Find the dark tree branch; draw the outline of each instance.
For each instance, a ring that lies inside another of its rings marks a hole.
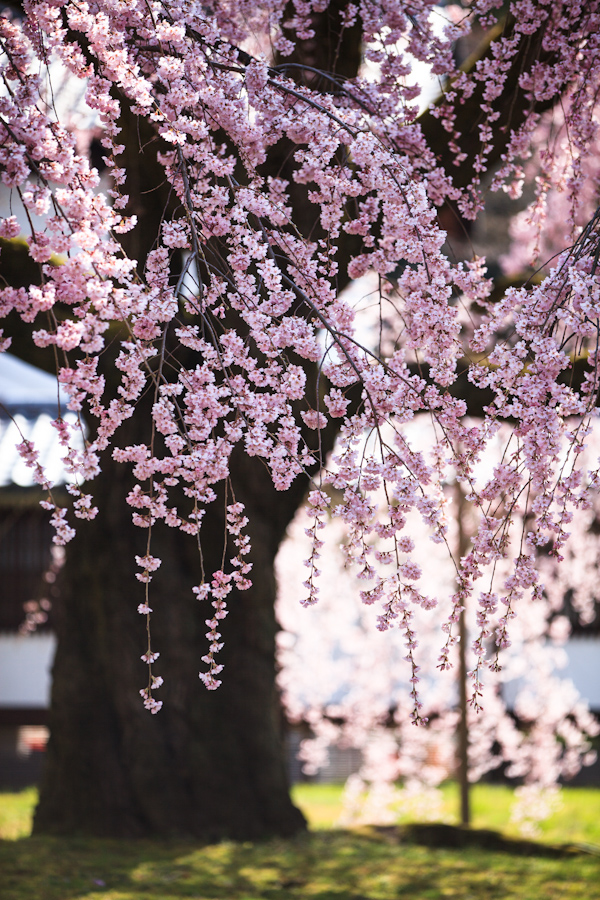
[[[491,125],[492,131],[491,147],[486,154],[486,171],[499,163],[511,137],[533,113],[540,114],[556,105],[561,96],[538,100],[531,97],[520,85],[521,76],[530,73],[539,62],[551,64],[559,62],[558,53],[544,50],[543,45],[545,30],[544,26],[532,35],[522,35],[519,46],[508,72],[504,90],[492,104],[492,109],[500,115]],[[474,165],[482,149],[479,129],[486,121],[482,108],[485,82],[479,81],[471,96],[465,99],[459,91],[452,105],[455,116],[455,128],[461,134],[457,141],[460,152],[466,154],[466,160],[456,164],[456,153],[449,147],[452,137],[439,119],[428,109],[418,119],[427,143],[437,161],[452,178],[456,187],[463,188],[470,184],[476,174]],[[512,37],[515,29],[515,19],[508,14],[497,26],[488,33],[479,48],[462,66],[465,72],[474,72],[478,65],[487,60],[494,60],[494,46],[499,39]],[[447,102],[443,93],[432,106],[437,109]],[[581,16],[587,15],[584,9]],[[452,89],[451,83],[446,92]]]

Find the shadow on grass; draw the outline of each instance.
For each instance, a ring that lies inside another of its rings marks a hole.
[[[6,900],[74,900],[85,897],[112,900],[259,900],[385,900],[409,895],[414,900],[454,897],[493,900],[512,898],[600,898],[600,859],[571,847],[551,847],[524,841],[512,841],[492,831],[470,831],[445,825],[413,825],[394,828],[367,828],[352,832],[335,831],[310,834],[291,840],[273,840],[262,843],[222,843],[201,847],[192,842],[120,841],[36,837],[0,843],[0,898]]]
[[[415,823],[402,826],[374,826],[373,830],[379,834],[386,834],[396,839],[397,843],[414,844],[432,848],[459,849],[472,848],[494,852],[522,856],[531,856],[543,858],[569,858],[584,853],[600,856],[600,847],[596,848],[573,844],[551,845],[524,839],[507,837],[490,829],[475,829],[441,823]]]

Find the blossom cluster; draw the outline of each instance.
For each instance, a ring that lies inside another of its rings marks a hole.
[[[453,674],[436,672],[440,619],[452,606],[456,571],[443,545],[432,546],[427,540],[427,528],[413,513],[409,518],[424,590],[439,601],[434,609],[414,608],[412,621],[420,639],[412,655],[420,667],[418,716],[425,727],[415,729],[415,683],[411,678],[413,660],[406,657],[405,635],[397,628],[380,635],[372,626],[372,611],[361,603],[359,585],[343,564],[342,550],[349,537],[342,522],[327,516],[321,534],[322,601],[308,618],[300,608],[300,548],[310,542],[306,511],[299,511],[279,552],[276,564],[279,586],[276,610],[281,627],[278,637],[279,686],[289,722],[310,726],[310,735],[301,742],[299,756],[306,774],[315,774],[327,764],[332,747],[360,751],[360,769],[346,782],[344,822],[390,824],[406,813],[406,801],[434,807],[436,788],[456,772],[458,709],[461,674],[456,643],[448,652]],[[591,583],[598,566],[598,540],[590,529],[598,504],[577,522],[577,547],[566,546],[573,554],[560,564],[545,552],[540,561],[549,588],[537,602],[525,606],[511,628],[512,647],[504,649],[502,671],[487,674],[483,717],[471,706],[467,710],[469,780],[474,784],[485,774],[501,768],[523,785],[514,814],[525,831],[549,813],[541,806],[523,807],[524,796],[551,797],[559,780],[568,779],[596,759],[589,740],[600,730],[579,690],[593,689],[593,679],[575,686],[571,680],[580,644],[568,645],[572,627],[565,615],[565,592],[573,585],[573,611],[588,620],[598,608],[598,588]],[[458,547],[476,524],[472,509],[457,501],[455,485],[447,485],[448,495],[455,495],[449,506],[448,542]],[[464,637],[477,635],[483,610],[497,622],[492,593],[466,598]],[[468,669],[476,668],[478,648],[469,640],[464,648]],[[600,432],[596,428],[588,453],[600,452]],[[423,422],[414,422],[412,431],[427,429]]]
[[[312,17],[323,4],[263,0],[259,5],[172,0],[25,0],[23,18],[0,15],[0,161],[3,185],[21,200],[29,226],[25,236],[40,284],[0,289],[0,314],[30,322],[35,345],[56,348],[58,379],[69,398],[68,408],[93,420],[92,436],[77,452],[65,431],[65,460],[74,478],[74,516],[91,519],[97,509],[80,486],[98,474],[100,453],[111,448],[115,460],[131,465],[136,484],[127,497],[135,524],[150,531],[158,521],[200,540],[204,510],[227,480],[235,446],[265,462],[277,490],[286,490],[299,475],[315,478],[308,604],[317,599],[321,516],[330,491],[339,499],[333,510],[348,527],[347,559],[365,581],[364,602],[380,604],[379,627],[400,626],[415,680],[413,609],[435,603],[422,591],[406,525],[416,511],[437,543],[447,543],[444,483],[455,476],[480,515],[471,551],[456,562],[459,587],[446,628],[447,651],[452,647],[461,606],[485,572],[512,553],[515,512],[527,512],[518,551],[499,594],[481,589],[477,673],[487,656],[492,612],[506,608],[494,634],[498,649],[508,645],[508,626],[521,599],[539,591],[533,550],[550,540],[559,554],[574,510],[589,504],[590,479],[577,466],[597,394],[598,220],[593,218],[540,284],[509,290],[500,302],[491,301],[483,260],[453,261],[436,211],[445,200],[455,202],[465,217],[476,212],[493,136],[518,52],[528,36],[542,34],[539,59],[518,80],[530,103],[566,96],[575,173],[595,131],[600,26],[597,3],[512,1],[509,28],[472,72],[457,70],[452,43],[476,22],[491,26],[496,5],[479,0],[461,17],[455,9],[440,36],[432,21],[433,0],[415,0],[409,13],[402,2],[348,4],[339,21],[340,35],[360,21],[365,58],[378,75],[301,79],[293,54],[314,36]],[[146,120],[156,132],[159,162],[175,199],[175,213],[163,222],[147,260],[129,259],[118,237],[144,225],[128,212],[128,181],[119,122],[123,114]],[[413,61],[425,62],[447,90],[436,110],[462,163],[458,124],[461,104],[482,89],[481,144],[468,188],[458,188],[426,144],[418,118],[417,90],[408,77]],[[196,596],[212,605],[202,679],[210,689],[219,685],[219,630],[230,592],[248,587],[243,507],[235,502],[228,507],[224,567],[203,577]],[[46,84],[51,59],[86,86],[86,102],[97,117],[112,187],[103,194],[97,173],[56,111]],[[360,317],[340,287],[375,272],[378,340],[363,341]],[[512,191],[535,119],[534,115],[507,137],[502,169],[493,185]],[[149,391],[153,396],[146,443],[120,446],[118,430]],[[115,393],[107,388],[101,362],[111,322],[124,327],[116,365],[121,380]],[[484,475],[481,464],[504,419],[515,424],[501,465]],[[474,389],[493,395],[475,424],[455,387],[466,371]],[[405,429],[415,416],[427,416],[433,425],[430,446],[417,448]],[[294,196],[302,189],[315,220],[309,234],[297,223]],[[60,543],[73,536],[67,512],[47,500]],[[271,155],[285,141],[290,173],[269,171]],[[571,361],[585,353],[588,364],[583,384],[569,384]],[[138,578],[147,589],[159,561],[147,549]],[[0,220],[0,237],[12,241],[22,229],[14,214]],[[339,426],[340,448],[328,461],[322,436]],[[370,564],[375,536],[387,542],[377,553],[389,576]],[[44,486],[32,446],[20,450]],[[144,703],[157,712],[151,676]],[[250,53],[261,33],[270,52]],[[561,450],[565,433],[573,437],[567,454]],[[184,354],[168,352],[174,337]],[[140,613],[151,614],[147,592]]]

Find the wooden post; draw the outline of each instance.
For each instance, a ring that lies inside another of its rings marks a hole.
[[[459,711],[460,715],[457,733],[458,778],[460,793],[460,807],[461,825],[470,826],[470,794],[468,748],[469,742],[467,711],[467,667],[466,658],[467,632],[465,610],[460,613],[459,624],[459,668],[458,677],[459,699]],[[464,493],[460,484],[457,479],[456,484],[458,542],[458,551],[459,559],[465,556],[468,550],[469,539],[464,520],[465,508],[465,500]]]

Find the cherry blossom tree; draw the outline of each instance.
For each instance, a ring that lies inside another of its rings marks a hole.
[[[410,726],[411,688],[409,665],[400,630],[390,629],[383,636],[371,627],[369,608],[360,603],[359,583],[344,566],[342,549],[348,538],[342,523],[329,519],[323,531],[321,598],[313,623],[300,608],[301,591],[298,571],[309,539],[304,532],[304,512],[298,512],[275,562],[280,588],[276,610],[283,629],[278,638],[282,701],[291,722],[310,727],[311,735],[301,742],[300,755],[306,774],[315,775],[328,762],[332,747],[360,749],[363,764],[346,782],[343,822],[392,824],[401,816],[439,819],[443,810],[438,786],[461,770],[461,672],[455,645],[454,679],[435,672],[439,645],[439,619],[445,616],[454,580],[453,566],[440,547],[429,543],[424,525],[413,516],[409,523],[424,587],[440,599],[435,611],[415,610],[415,628],[420,640],[415,652],[423,677],[422,697],[426,728]],[[562,565],[545,555],[540,561],[546,587],[542,600],[523,609],[512,626],[512,646],[504,652],[502,670],[487,677],[483,716],[467,708],[464,739],[466,785],[459,813],[464,824],[469,824],[469,785],[498,770],[519,784],[512,813],[525,833],[535,836],[538,822],[555,809],[559,780],[570,778],[595,759],[589,740],[600,728],[569,678],[564,678],[565,646],[572,628],[564,610],[566,592],[575,590],[574,606],[586,620],[594,616],[597,589],[590,583],[597,574],[598,540],[589,529],[596,512],[592,509],[577,518],[574,556],[571,542]],[[464,506],[451,485],[448,539],[457,547],[473,523],[459,520]],[[462,637],[469,669],[475,660],[467,636],[477,631],[474,603],[469,600]],[[599,437],[596,429],[586,452],[597,455]]]
[[[365,582],[361,599],[375,608],[378,629],[400,628],[410,664],[412,722],[422,723],[414,614],[434,608],[438,599],[423,590],[407,522],[415,512],[453,561],[457,587],[442,629],[441,671],[450,667],[462,609],[472,594],[478,607],[470,703],[480,708],[484,669],[499,669],[519,607],[542,597],[535,548],[550,543],[559,556],[573,515],[589,506],[599,475],[579,462],[597,399],[597,218],[579,223],[580,184],[594,137],[599,23],[598,3],[514,1],[507,11],[485,0],[464,7],[372,2],[151,2],[26,0],[21,10],[0,16],[2,77],[0,158],[3,184],[27,212],[24,232],[15,213],[0,222],[4,254],[19,253],[29,261],[1,291],[5,349],[26,334],[50,359],[81,425],[73,429],[60,414],[56,422],[72,477],[70,507],[60,503],[30,441],[19,448],[43,490],[58,544],[71,544],[57,625],[59,644],[54,674],[53,733],[37,822],[39,829],[133,833],[190,832],[207,836],[291,833],[302,821],[287,799],[274,686],[273,560],[287,525],[308,489],[311,547],[304,604],[318,601],[320,533],[330,506],[348,529],[347,560]],[[517,195],[539,116],[561,103],[573,166],[543,169],[545,179],[566,174],[576,230],[542,281],[494,296],[481,258],[455,260],[440,222],[475,219],[490,189]],[[58,64],[85,88],[86,102],[97,118],[109,184],[106,190],[55,99],[52,73]],[[458,558],[449,543],[444,483],[456,477],[478,516],[470,552]],[[365,335],[344,288],[368,272],[376,273],[375,330]],[[442,98],[421,115],[412,66],[424,63],[439,83]],[[484,478],[478,465],[506,419],[514,425],[500,463]],[[484,37],[475,59],[459,68],[452,48],[474,29]],[[405,429],[417,414],[432,422],[432,443],[419,449]],[[141,716],[132,697],[140,651],[147,670],[142,703],[155,716]],[[200,700],[189,684],[201,664],[200,680],[222,697]],[[137,582],[120,560],[136,560]],[[371,562],[373,536],[379,540],[377,567]]]

